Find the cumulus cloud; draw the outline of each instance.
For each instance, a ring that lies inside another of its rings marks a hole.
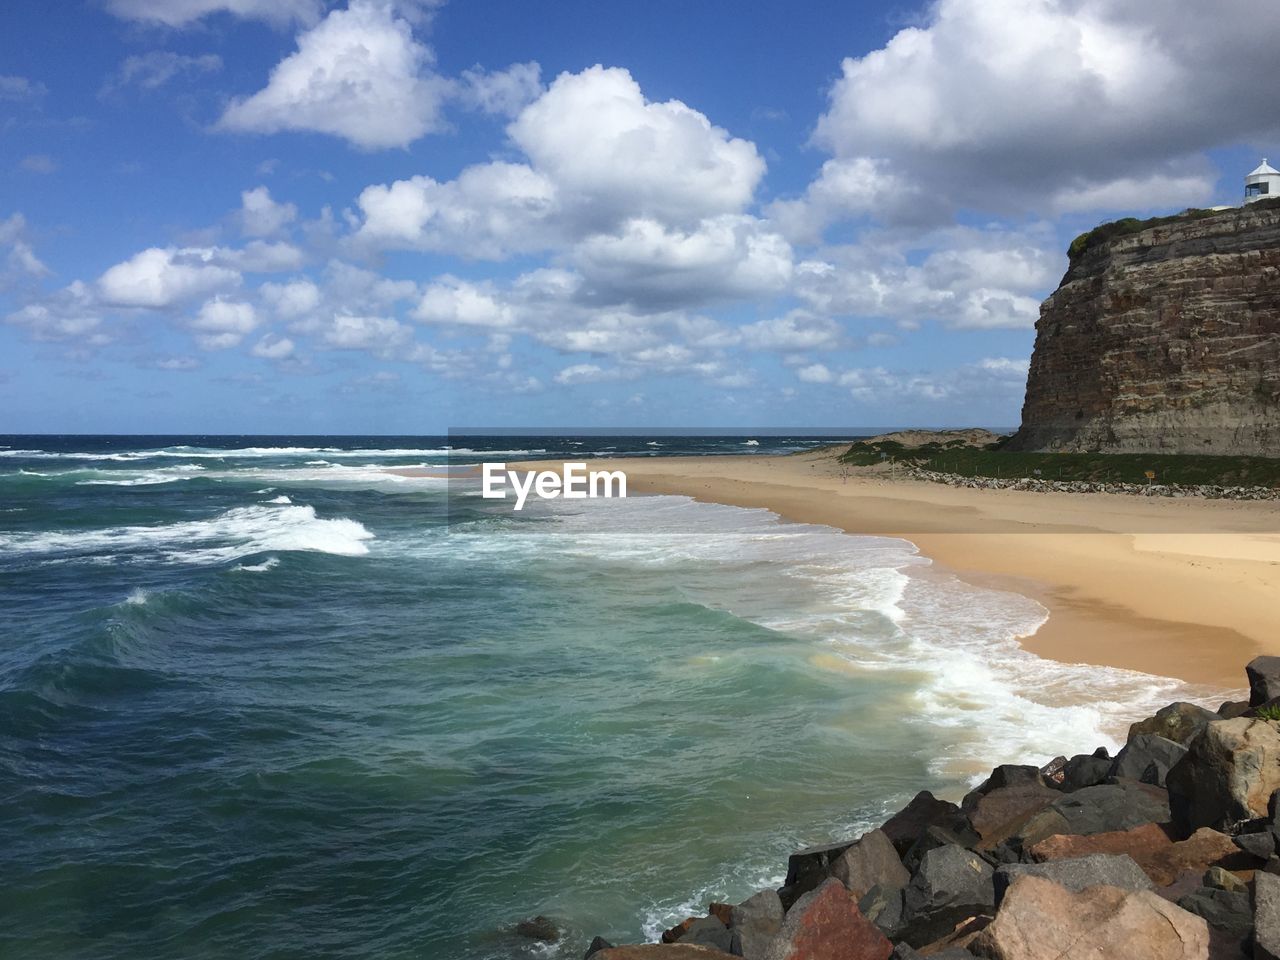
[[[838,323],[830,317],[817,315],[803,310],[794,310],[781,317],[761,321],[743,326],[740,330],[742,341],[748,347],[765,350],[794,351],[817,349],[836,349],[842,344],[843,332]]]
[[[152,247],[140,252],[131,258],[106,270],[97,281],[98,292],[103,302],[109,306],[160,309],[238,286],[241,281],[240,272],[217,263],[217,252],[211,248],[160,248]]]
[[[510,326],[514,319],[511,307],[501,302],[491,289],[447,276],[428,286],[413,313],[415,318],[425,323],[470,327],[501,328]]]
[[[251,355],[260,358],[275,361],[287,359],[295,353],[295,343],[291,339],[273,334],[268,334],[258,340],[251,349]]]
[[[205,302],[188,325],[195,332],[198,345],[205,350],[225,349],[236,346],[259,325],[260,320],[252,304],[245,302],[226,301],[220,297]]]
[[[281,25],[296,21],[304,23],[314,22],[324,10],[323,0],[108,0],[107,9],[119,18],[174,27],[182,27],[213,13],[227,13],[241,18],[258,19]]]
[[[617,369],[606,369],[595,364],[583,363],[569,366],[560,370],[553,378],[556,383],[562,385],[588,384],[618,380],[621,374]]]
[[[273,236],[297,218],[297,207],[290,203],[279,203],[272,199],[269,189],[264,185],[241,193],[242,205],[240,216],[242,228],[245,234],[257,237]]]
[[[285,130],[318,132],[338,136],[365,150],[405,146],[443,126],[441,111],[449,92],[449,83],[432,72],[433,52],[413,37],[411,23],[396,14],[391,4],[374,0],[352,0],[347,9],[332,10],[319,24],[299,36],[297,50],[272,70],[266,87],[249,97],[233,101],[219,120],[218,129],[269,134]]]
[[[315,311],[321,304],[321,293],[319,287],[309,279],[301,279],[283,283],[266,282],[259,287],[259,293],[263,300],[278,317],[291,320],[307,316]]]
[[[339,314],[330,318],[321,329],[321,338],[324,344],[330,348],[344,350],[365,350],[381,356],[388,356],[412,340],[412,330],[391,317],[361,316]]]
[[[16,213],[0,221],[0,251],[4,252],[3,264],[0,268],[0,289],[16,281],[40,278],[48,275],[52,272],[37,256],[27,236],[27,224],[24,216],[20,213]]]
[[[60,341],[83,338],[99,330],[103,319],[91,290],[80,281],[76,281],[41,301],[29,304],[5,316],[5,323],[24,328],[33,339],[41,341]]]
[[[798,379],[807,383],[830,383],[835,377],[826,365],[817,363],[799,368],[796,372]]]
[[[845,60],[814,138],[848,168],[863,175],[837,181],[826,170],[813,190],[855,211],[870,204],[887,217],[893,214],[881,201],[896,196],[893,179],[924,191],[925,201],[945,208],[972,207],[1000,212],[1080,210],[1120,203],[1130,208],[1170,207],[1208,199],[1215,180],[1195,156],[1212,146],[1277,132],[1269,88],[1257,78],[1269,75],[1275,58],[1270,39],[1280,31],[1280,7],[1239,0],[1196,6],[1173,0],[1157,0],[1140,8],[1117,0],[938,0],[924,25],[901,30],[881,50]]]

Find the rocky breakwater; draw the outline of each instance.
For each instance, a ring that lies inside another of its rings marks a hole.
[[[999,478],[964,475],[916,468],[908,471],[907,478],[973,489],[1003,489],[1036,492],[1104,493],[1151,497],[1178,498],[1196,497],[1205,499],[1246,500],[1269,500],[1280,501],[1280,488],[1257,486],[1227,486],[1204,484],[1143,484],[1115,482],[1069,480],[1065,481],[1036,478]]]
[[[1280,959],[1280,658],[1263,656],[1249,664],[1250,701],[1225,703],[1216,711],[1178,702],[1131,726],[1126,744],[1114,758],[1101,750],[1036,766],[1000,765],[957,805],[923,792],[878,828],[856,838],[801,850],[790,857],[784,887],[761,891],[738,905],[711,904],[706,917],[691,917],[648,945],[614,946],[597,938],[586,955],[597,960],[709,960],[730,955],[752,960],[971,960],[1205,960]]]
[[[1062,283],[1042,305],[1020,427],[1009,449],[1280,455],[1280,204],[1269,202],[1204,216],[1202,211],[1156,221],[1118,221],[1078,238]]]

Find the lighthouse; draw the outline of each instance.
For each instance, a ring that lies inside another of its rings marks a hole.
[[[1280,171],[1270,166],[1265,157],[1259,166],[1245,177],[1245,200],[1246,204],[1269,198],[1280,197]]]

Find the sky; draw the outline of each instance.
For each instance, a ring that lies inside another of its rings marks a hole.
[[[1264,156],[1280,156],[1280,103],[1274,92],[1280,5],[1246,0],[938,0],[934,3],[555,0],[9,0],[0,11],[0,433],[433,433],[479,426],[709,427],[1016,426],[1040,303],[1060,282],[1071,238],[1105,220],[1241,202],[1243,176]]]

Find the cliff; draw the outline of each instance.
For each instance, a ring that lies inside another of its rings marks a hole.
[[[1193,214],[1149,222],[1123,221],[1086,234],[1073,243],[1070,267],[1056,291],[1042,305],[1022,416],[1022,426],[1007,446],[1016,450],[1115,451],[1142,453],[1194,453],[1280,456],[1280,203],[1266,202],[1205,216]]]

